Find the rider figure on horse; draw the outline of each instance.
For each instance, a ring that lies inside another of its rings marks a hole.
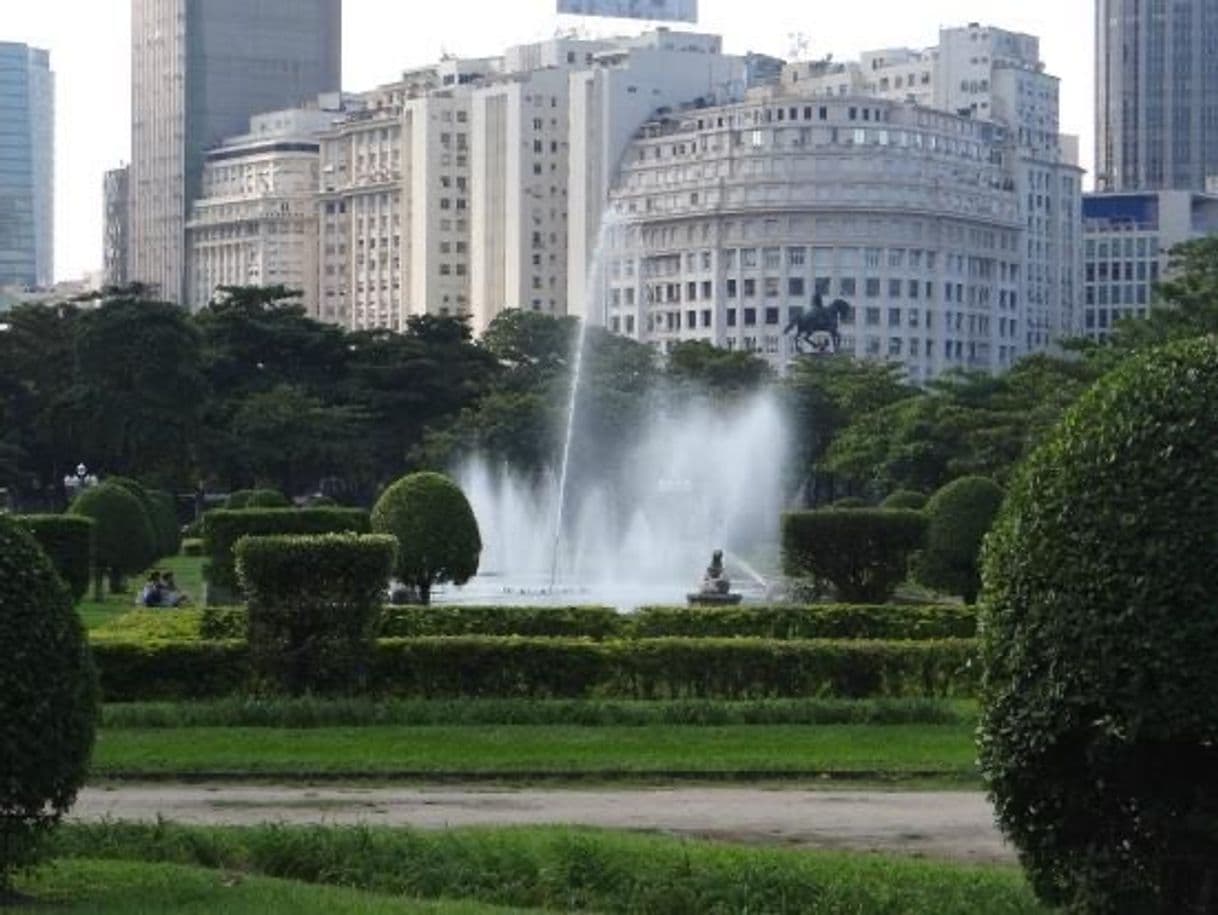
[[[807,343],[816,352],[824,354],[828,346],[817,339],[818,335],[826,335],[831,343],[833,354],[839,350],[841,341],[839,329],[839,323],[850,315],[851,306],[845,300],[839,299],[826,307],[821,293],[818,288],[813,297],[812,305],[810,309],[794,316],[783,334],[788,335],[795,331],[795,346],[798,353],[803,353],[803,344]]]

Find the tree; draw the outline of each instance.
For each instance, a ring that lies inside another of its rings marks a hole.
[[[910,555],[921,546],[926,524],[925,516],[915,511],[835,508],[831,510],[791,513],[782,518],[782,551],[784,571],[789,577],[831,582],[841,600],[848,603],[877,604],[890,600],[897,587],[907,577]]]
[[[727,350],[702,341],[688,341],[676,345],[667,358],[667,377],[679,390],[687,389],[716,398],[733,397],[758,391],[773,378],[773,373],[766,361],[756,354],[739,350]]]
[[[446,582],[465,585],[477,572],[482,546],[477,521],[467,499],[459,487],[445,476],[433,473],[418,473],[403,478],[387,489],[372,511],[372,525],[374,532],[394,535],[399,543],[395,572],[398,579],[416,589],[423,604],[429,604],[434,585]]]
[[[103,483],[80,494],[71,507],[72,514],[93,519],[96,525],[96,539],[95,598],[102,599],[102,576],[108,574],[112,593],[121,592],[123,577],[143,571],[156,559],[156,541],[152,523],[139,500],[124,488],[110,483]]]
[[[205,383],[201,369],[198,331],[184,310],[174,305],[129,298],[106,300],[99,309],[81,314],[76,339],[77,373],[73,398],[80,434],[78,443],[91,457],[91,463],[109,472],[168,482],[187,478],[194,461],[201,409],[205,399]]]
[[[983,477],[965,477],[954,481],[937,492],[928,503],[925,510],[929,520],[924,548],[914,562],[914,576],[921,584],[944,593],[959,595],[969,605],[975,604],[980,590],[980,557],[983,540],[990,529],[1004,498],[1004,491],[992,481]]]
[[[83,628],[76,613],[70,593],[32,537],[12,521],[0,516],[0,645],[4,645],[5,661],[0,666],[0,817],[0,907],[10,893],[13,874],[37,862],[43,840],[73,804],[86,776],[95,736],[98,711],[97,679]]]
[[[980,760],[1003,829],[1015,844],[1037,892],[1044,900],[1080,911],[1147,913],[1215,912],[1218,908],[1218,680],[1218,594],[1213,575],[1214,519],[1218,514],[1218,471],[1213,444],[1218,438],[1218,341],[1208,338],[1180,342],[1130,359],[1089,392],[1021,468],[986,547],[981,622],[984,673]]]

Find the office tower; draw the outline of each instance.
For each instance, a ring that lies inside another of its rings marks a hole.
[[[128,282],[129,206],[129,165],[105,172],[103,190],[103,285],[107,287],[125,286]]]
[[[129,269],[132,280],[156,285],[165,300],[186,302],[186,224],[191,204],[200,194],[207,151],[245,130],[252,115],[290,108],[341,88],[341,0],[132,0],[132,141]]]
[[[23,44],[0,42],[0,286],[50,287],[54,278],[54,75],[50,68],[49,53]]]
[[[1218,0],[1096,0],[1096,185],[1100,191],[1182,190],[1205,191],[1209,180],[1218,175],[1218,68],[1213,67],[1218,33]]]

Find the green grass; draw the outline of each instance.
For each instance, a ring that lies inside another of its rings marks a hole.
[[[190,777],[374,778],[381,777],[503,778],[558,777],[605,779],[644,777],[784,777],[826,775],[855,778],[941,777],[953,780],[974,779],[974,746],[972,725],[875,727],[866,725],[681,727],[651,725],[634,727],[508,726],[466,727],[380,727],[293,729],[237,728],[104,729],[96,748],[93,778]]]
[[[279,912],[295,915],[509,915],[527,910],[492,907],[473,902],[419,902],[373,894],[365,891],[320,886],[177,865],[85,860],[53,862],[19,885],[19,889],[32,900],[30,904],[9,908],[8,912],[55,915],[272,915]]]
[[[128,580],[129,593],[107,596],[101,602],[92,600],[92,591],[77,605],[77,609],[87,629],[91,630],[100,628],[114,619],[135,609],[136,595],[147,577],[147,573]],[[190,597],[196,606],[201,604],[203,589],[203,558],[176,556],[162,559],[153,567],[157,570],[173,572],[179,588]]]
[[[1042,913],[1017,868],[972,866],[880,856],[751,848],[650,836],[557,828],[435,831],[264,827],[249,829],[182,827],[166,824],[144,826],[110,823],[63,828],[54,840],[60,857],[161,862],[210,867],[416,898],[457,899],[562,912],[585,911],[639,915],[1032,915]]]

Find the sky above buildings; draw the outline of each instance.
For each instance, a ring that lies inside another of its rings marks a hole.
[[[1082,165],[1090,170],[1093,156],[1093,3],[1089,0],[863,0],[854,3],[820,0],[701,0],[701,30],[723,34],[727,52],[757,51],[789,58],[797,42],[806,41],[806,56],[848,59],[869,48],[935,45],[940,26],[961,25],[980,19],[986,24],[1039,35],[1049,71],[1062,78],[1062,130],[1081,136]],[[102,227],[102,179],[104,171],[128,159],[130,146],[130,4],[125,0],[0,0],[0,38],[49,48],[57,75],[56,276],[70,280],[101,267]],[[490,56],[513,44],[550,37],[559,29],[579,27],[594,35],[640,31],[640,23],[559,17],[551,0],[344,0],[344,88],[355,92],[394,80],[401,70],[430,62],[445,53],[461,56]]]

